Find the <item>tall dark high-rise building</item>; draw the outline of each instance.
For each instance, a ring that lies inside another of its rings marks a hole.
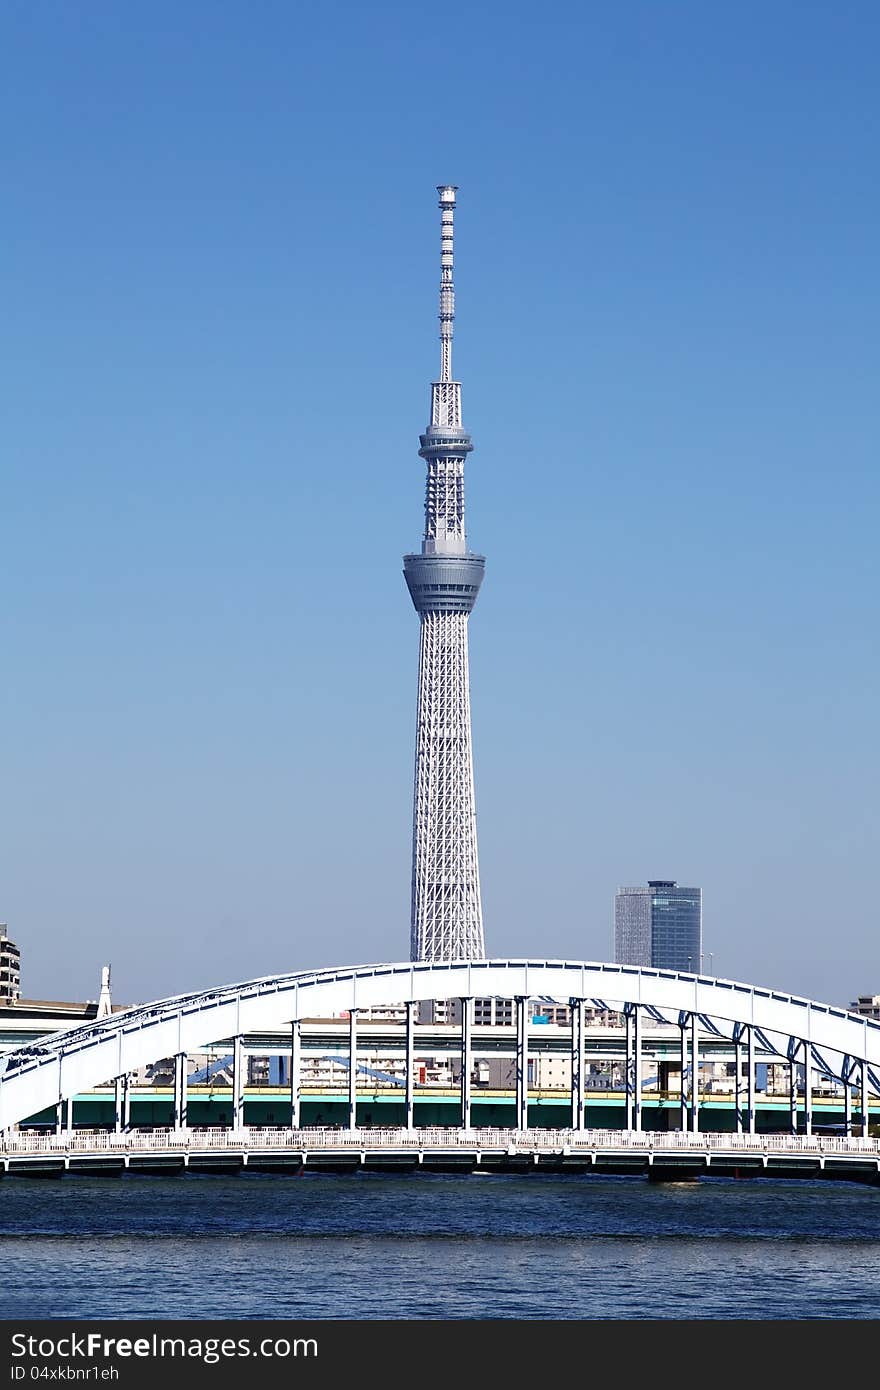
[[[700,973],[702,949],[702,904],[700,888],[681,887],[671,880],[651,880],[646,887],[621,887],[615,896],[615,916],[614,943],[616,963]]]

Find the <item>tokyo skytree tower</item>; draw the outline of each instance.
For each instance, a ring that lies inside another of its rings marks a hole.
[[[420,553],[404,556],[404,575],[421,624],[414,789],[411,929],[411,960],[482,959],[485,955],[477,848],[468,667],[468,617],[475,603],[484,572],[485,558],[468,552],[464,519],[464,461],[474,445],[461,423],[461,387],[451,376],[454,309],[453,262],[453,226],[456,186],[439,186],[441,216],[440,379],[432,384],[430,423],[421,438],[419,454],[426,462],[425,529]]]

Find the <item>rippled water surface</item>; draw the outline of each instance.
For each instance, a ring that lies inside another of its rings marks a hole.
[[[62,1180],[6,1179],[0,1182],[0,1259],[4,1317],[493,1318],[732,1318],[880,1318],[880,1190],[844,1183],[709,1180],[681,1185],[655,1185],[633,1178],[488,1176],[269,1176],[156,1178],[131,1175],[116,1180],[70,1177]]]

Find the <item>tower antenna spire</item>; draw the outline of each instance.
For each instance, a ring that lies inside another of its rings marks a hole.
[[[452,381],[452,343],[454,330],[455,300],[453,275],[454,269],[454,214],[457,189],[456,185],[437,185],[441,214],[441,274],[439,316],[440,321],[441,361],[440,382],[445,383]]]

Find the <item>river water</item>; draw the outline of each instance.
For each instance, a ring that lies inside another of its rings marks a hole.
[[[880,1318],[880,1190],[842,1182],[703,1179],[699,1183],[655,1185],[641,1179],[585,1176],[277,1175],[35,1179],[8,1178],[0,1182],[0,1269],[2,1273],[2,1318]]]

